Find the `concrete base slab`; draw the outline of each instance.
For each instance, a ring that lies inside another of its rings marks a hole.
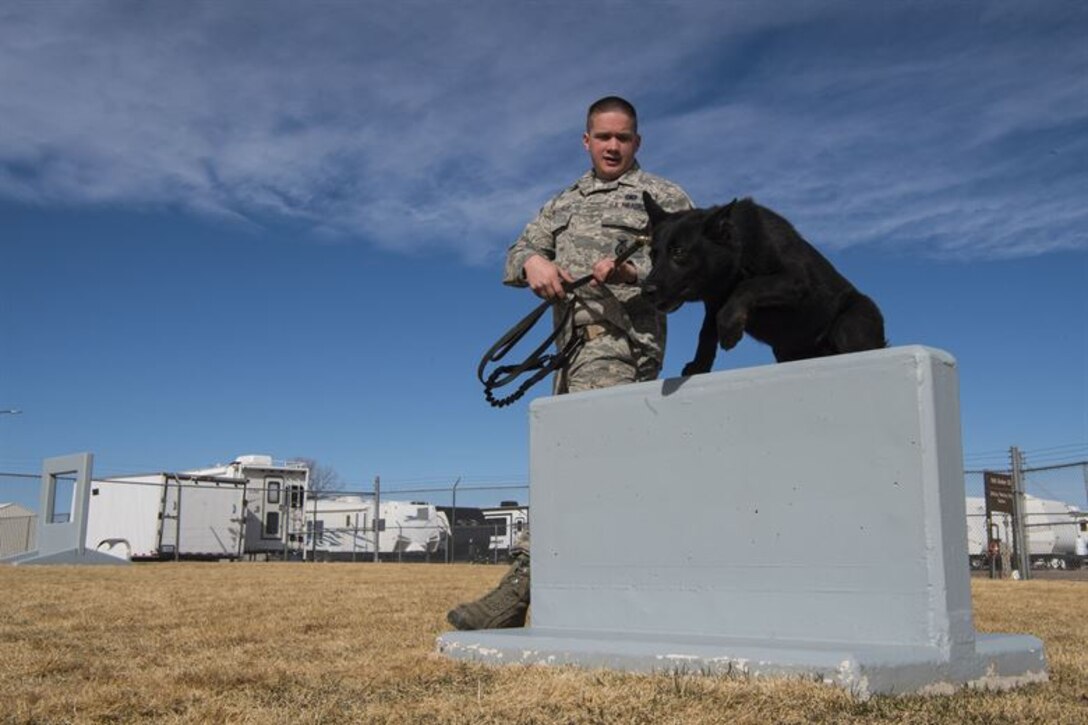
[[[71,549],[48,554],[42,554],[35,550],[16,555],[0,560],[0,563],[16,565],[125,565],[130,564],[129,560],[98,551],[85,549]]]
[[[438,638],[438,651],[450,658],[492,664],[514,664],[600,668],[646,673],[690,673],[710,676],[795,678],[839,686],[863,701],[874,695],[947,694],[962,686],[1000,690],[1048,680],[1042,641],[1028,635],[978,635],[974,655],[962,653],[955,660],[935,647],[801,642],[740,640],[730,638],[589,632],[533,628],[445,633]]]

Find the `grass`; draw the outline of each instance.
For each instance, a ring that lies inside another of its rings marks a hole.
[[[501,568],[464,565],[384,564],[179,564],[108,567],[0,567],[0,722],[158,722],[579,723],[766,723],[850,722],[927,723],[1088,723],[1088,630],[1083,615],[1088,584],[1081,582],[972,580],[978,631],[1026,632],[1045,640],[1052,681],[1005,693],[962,691],[947,697],[876,698],[858,703],[837,689],[799,681],[762,681],[688,675],[643,675],[519,666],[495,667],[451,661],[435,654],[435,636],[447,629],[443,613],[456,602],[480,595],[501,576]]]

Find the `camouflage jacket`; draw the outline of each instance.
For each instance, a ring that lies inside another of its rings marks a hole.
[[[576,279],[591,273],[593,265],[601,258],[616,256],[616,246],[621,240],[629,243],[644,242],[648,219],[641,194],[647,190],[665,210],[674,211],[692,208],[692,201],[677,184],[643,171],[637,163],[620,178],[609,182],[598,180],[591,170],[547,203],[508,250],[503,282],[508,285],[526,286],[522,267],[530,256],[539,254],[554,262]],[[663,360],[665,340],[665,317],[641,298],[639,286],[626,284],[608,284],[599,286],[585,285],[577,290],[576,327],[604,319],[626,332],[648,354],[659,362]],[[629,258],[638,271],[639,280],[644,279],[650,270],[649,252],[644,248]]]

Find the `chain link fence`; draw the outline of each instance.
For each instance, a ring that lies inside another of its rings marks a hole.
[[[89,548],[136,560],[205,559],[274,559],[320,561],[403,561],[504,563],[515,538],[528,528],[528,507],[517,500],[527,498],[528,484],[462,485],[460,480],[445,486],[421,488],[395,488],[381,493],[377,479],[372,490],[308,492],[286,480],[261,479],[258,486],[247,480],[195,474],[155,473],[95,478],[91,488],[86,543]],[[35,550],[40,502],[41,475],[0,472],[0,558]],[[74,480],[59,478],[53,510],[55,521],[67,521],[71,514]],[[486,499],[497,501],[494,505],[479,505]],[[427,503],[446,499],[450,505]]]
[[[966,490],[977,492],[977,496],[969,496],[967,502],[968,555],[973,569],[991,568],[996,571],[1019,568],[1018,559],[1012,552],[1019,552],[1016,518],[1004,512],[992,512],[987,526],[984,477],[987,472],[1012,476],[1017,473],[1024,494],[1023,511],[1023,536],[1026,540],[1026,560],[1031,569],[1057,569],[1080,568],[1088,563],[1088,515],[1080,502],[1088,501],[1088,460],[1047,466],[1023,466],[1015,473],[1012,465],[1003,470],[973,470],[965,472]]]
[[[1088,510],[1088,461],[1056,465],[1031,467],[1030,460],[1022,472],[1025,492],[1038,498],[1060,501],[1078,506],[1083,510]]]
[[[148,558],[276,558],[316,561],[401,561],[503,563],[518,536],[529,528],[528,483],[476,485],[456,481],[448,485],[411,488],[374,485],[370,490],[301,492],[275,487],[244,486],[238,482],[190,476],[182,481],[178,474],[153,474],[165,480],[137,476],[95,479],[96,504],[123,496],[128,500],[154,499],[142,521],[143,538],[160,547],[134,551],[136,534],[126,533],[127,555]],[[1023,491],[1029,496],[1023,517],[1032,567],[1078,567],[1088,554],[1088,518],[1065,505],[1088,500],[1088,461],[1022,468]],[[0,558],[35,549],[40,500],[40,475],[0,472]],[[975,569],[992,564],[990,548],[994,539],[1012,545],[1015,538],[1013,519],[1006,514],[994,514],[989,532],[982,498],[984,471],[966,470],[968,555]],[[90,533],[109,540],[108,532],[100,527]],[[63,505],[55,510],[56,518],[70,515]],[[197,538],[213,537],[197,548]]]

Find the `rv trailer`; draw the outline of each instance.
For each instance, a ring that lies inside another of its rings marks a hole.
[[[1057,569],[1080,568],[1088,559],[1088,517],[1076,507],[1058,501],[1038,498],[1025,493],[1025,526],[1030,561],[1033,568],[1048,567]],[[989,564],[985,500],[981,497],[966,497],[968,551],[971,568],[979,570]],[[1013,540],[1013,527],[1011,517],[1003,513],[993,513],[992,520],[994,537],[1011,545]]]
[[[280,557],[301,556],[303,540],[303,512],[308,486],[308,470],[303,463],[277,462],[267,455],[245,455],[228,464],[178,473],[155,473],[94,480],[88,510],[87,546],[117,556],[139,560],[195,558],[213,559],[263,555]]]
[[[493,527],[490,547],[494,556],[502,557],[507,555],[521,534],[529,528],[528,506],[512,501],[501,501],[498,507],[481,509],[485,518],[485,523]]]
[[[203,470],[197,473],[239,478],[246,481],[245,532],[244,552],[251,557],[301,558],[304,542],[304,509],[309,487],[309,469],[305,463],[293,461],[276,461],[269,455],[243,455],[226,465]]]
[[[345,560],[374,559],[374,502],[373,498],[354,495],[342,495],[330,497],[312,497],[306,507],[306,557],[318,560]],[[428,558],[440,549],[448,534],[448,525],[433,505],[423,502],[382,501],[378,535],[379,558]]]
[[[491,535],[495,529],[494,525],[487,522],[481,509],[467,506],[437,506],[438,513],[450,534],[446,543],[446,561],[452,561],[482,563],[493,563],[498,561],[498,557],[491,550]]]

